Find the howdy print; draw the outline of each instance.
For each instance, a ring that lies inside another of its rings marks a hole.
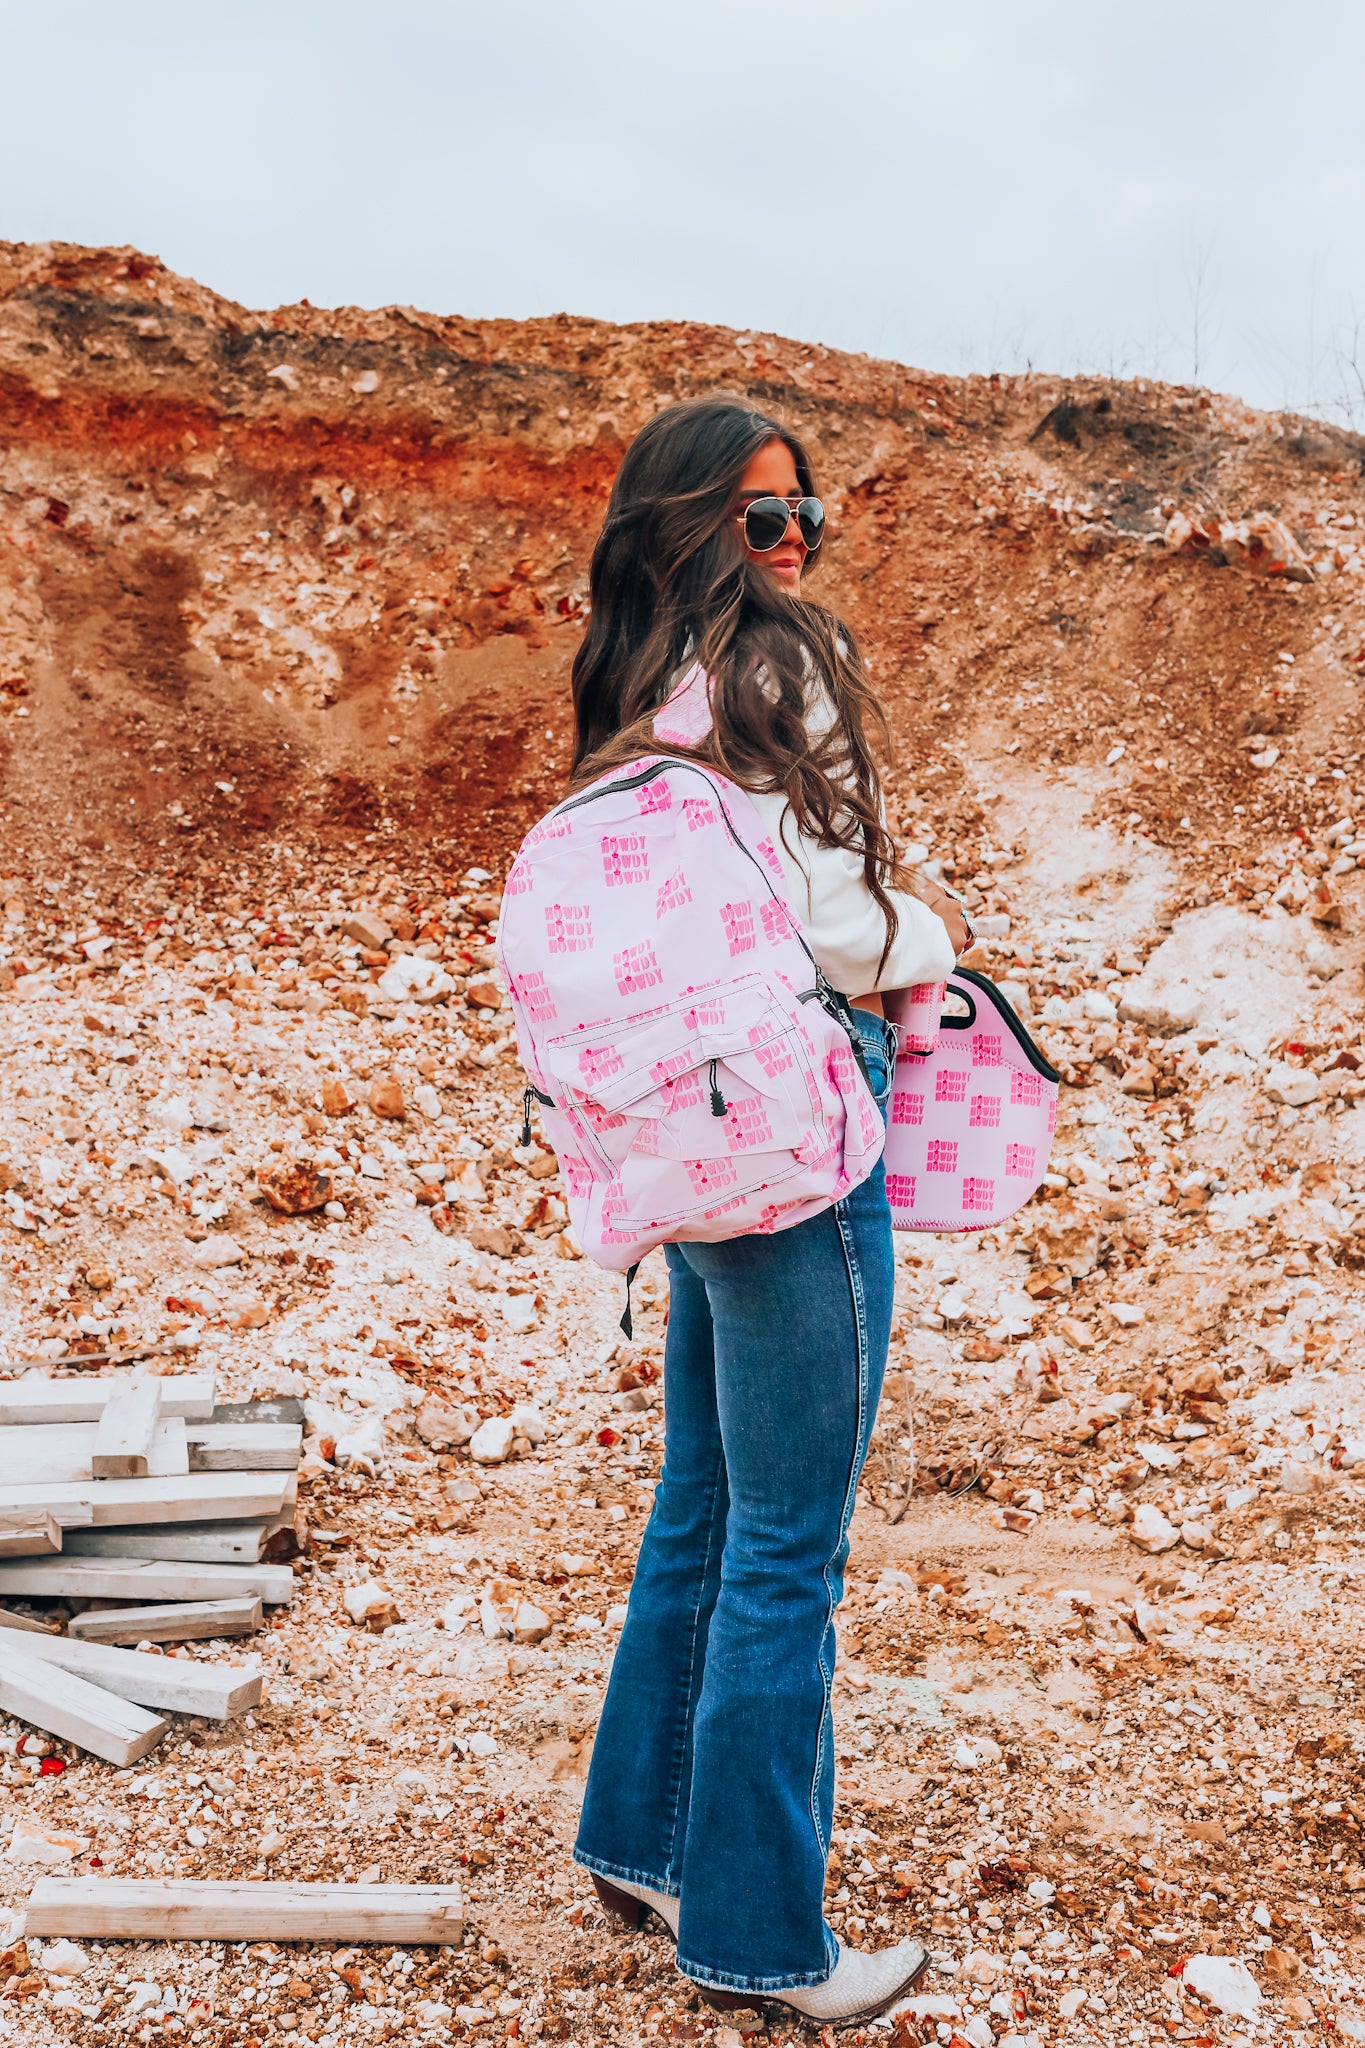
[[[945,1014],[929,1044],[917,1048],[902,1041],[889,1108],[886,1160],[888,1192],[896,1228],[935,1230],[982,1229],[1014,1212],[1033,1194],[1045,1166],[1055,1122],[1058,1081],[1003,998],[984,976],[959,968],[948,985],[969,1011],[960,1026]]]
[[[881,1122],[842,1025],[816,1000],[816,971],[781,886],[780,867],[747,795],[698,765],[656,756],[602,778],[529,833],[516,862],[517,889],[506,897],[498,935],[524,1067],[541,1097],[544,1127],[564,1166],[571,1219],[582,1248],[604,1265],[622,1270],[658,1242],[782,1230],[836,1201],[873,1170],[882,1142]]]

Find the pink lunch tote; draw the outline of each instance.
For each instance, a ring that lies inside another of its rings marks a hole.
[[[898,1011],[887,1001],[901,1034],[884,1150],[887,1191],[894,1229],[943,1232],[986,1229],[1014,1213],[1033,1196],[1046,1171],[1056,1120],[1060,1076],[1044,1057],[1007,1000],[986,975],[959,966],[947,981],[906,991]],[[958,998],[966,1014],[953,1014],[943,1009],[945,993]]]

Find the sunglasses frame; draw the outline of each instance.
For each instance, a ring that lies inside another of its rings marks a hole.
[[[774,492],[753,499],[735,515],[743,525],[746,545],[754,554],[765,554],[773,551],[783,543],[790,529],[792,518],[796,519],[802,545],[809,555],[817,552],[824,539],[825,509],[821,500],[808,494],[794,500],[781,497]],[[783,507],[787,516],[781,533],[764,547],[756,544],[749,533],[749,516],[755,509],[773,505]],[[808,539],[801,518],[802,510],[814,506],[819,512],[819,528],[813,541]]]

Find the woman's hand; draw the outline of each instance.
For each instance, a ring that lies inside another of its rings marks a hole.
[[[925,878],[920,878],[917,891],[928,906],[944,923],[951,941],[955,957],[960,957],[973,942],[973,935],[958,901],[939,885]]]

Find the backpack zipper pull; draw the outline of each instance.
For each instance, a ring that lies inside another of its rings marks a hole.
[[[631,1290],[641,1262],[637,1260],[625,1273],[625,1305],[619,1326],[628,1341],[633,1341],[633,1320],[631,1304]]]
[[[535,1090],[529,1086],[524,1090],[523,1099],[523,1125],[520,1141],[521,1147],[528,1147],[532,1139],[531,1116],[531,1105],[535,1095]]]
[[[712,1116],[719,1118],[727,1114],[728,1106],[718,1084],[717,1059],[712,1059],[709,1064],[710,1104]]]

